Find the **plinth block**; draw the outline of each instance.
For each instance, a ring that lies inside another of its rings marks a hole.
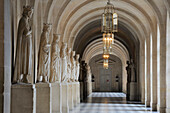
[[[68,95],[68,91],[69,93],[68,88],[68,83],[61,83],[62,93],[62,113],[69,113],[69,100],[68,97],[69,99]]]
[[[132,101],[137,100],[137,92],[136,94],[137,88],[137,83],[135,82],[131,82],[130,85],[130,100]]]
[[[73,85],[72,83],[68,83],[68,94],[69,98],[68,105],[69,103],[69,108],[71,111],[74,107],[73,99],[73,95],[72,91]]]
[[[52,98],[52,91],[51,84],[47,83],[37,83],[36,86],[36,98],[37,96],[36,103],[36,107],[37,105],[36,109],[36,113],[52,113],[52,102],[51,104]]]
[[[80,104],[80,83],[78,81],[76,86],[77,86],[76,90],[77,88],[77,104]]]
[[[52,113],[62,113],[62,94],[61,83],[51,83],[52,93]]]
[[[12,85],[11,88],[11,113],[36,113],[36,92],[35,85],[29,84],[14,84],[16,85]]]

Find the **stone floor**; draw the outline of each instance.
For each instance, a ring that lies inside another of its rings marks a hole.
[[[86,102],[82,103],[75,108],[69,113],[157,113],[159,112],[151,112],[150,109],[151,108],[144,108],[146,107],[138,102],[132,102],[126,101],[126,95],[123,93],[119,93],[101,92],[95,93],[97,92],[93,93],[88,97],[88,98]]]

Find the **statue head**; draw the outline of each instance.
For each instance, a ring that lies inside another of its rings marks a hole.
[[[48,32],[49,33],[51,29],[51,25],[53,24],[48,23],[44,23],[43,26],[43,31]]]
[[[127,63],[127,65],[131,63],[129,61],[125,62]]]
[[[76,59],[78,62],[80,55],[79,54],[76,54]]]
[[[71,57],[74,57],[75,55],[75,51],[71,51]]]
[[[67,47],[67,43],[63,42],[62,43],[62,49],[66,49]]]
[[[23,6],[23,14],[21,15],[25,16],[29,16],[27,17],[31,18],[33,13],[33,8],[30,6]]]
[[[67,54],[70,54],[71,52],[71,48],[68,47],[67,50]]]
[[[60,35],[56,34],[53,34],[53,42],[59,42],[60,38]]]

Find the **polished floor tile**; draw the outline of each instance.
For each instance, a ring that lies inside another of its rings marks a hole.
[[[145,106],[141,104],[139,103],[141,102],[134,102],[126,101],[126,95],[124,93],[120,93],[102,92],[92,93],[88,98],[86,102],[82,103],[76,107],[72,110],[71,109],[70,113],[159,113],[157,112],[152,112],[150,108],[145,108]]]

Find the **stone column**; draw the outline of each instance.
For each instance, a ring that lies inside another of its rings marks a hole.
[[[160,110],[160,113],[165,113],[166,107],[166,26],[166,19],[162,21],[165,22],[164,24],[162,22],[159,27],[160,27],[160,32],[159,29],[158,30],[158,34],[160,33],[160,35],[158,35],[158,39],[157,42],[158,40],[159,45],[156,46],[160,47],[160,50],[158,50],[159,57],[158,58],[158,74],[157,72],[158,76],[158,101],[157,108],[159,112]]]
[[[166,46],[167,50],[166,57],[167,61],[166,59],[166,92],[167,90],[166,95],[166,100],[167,98],[166,105],[166,113],[170,113],[170,81],[169,83],[170,77],[170,19],[168,11],[167,13],[167,32],[166,41],[167,39]]]
[[[151,82],[151,103],[150,103],[152,110],[153,111],[157,110],[157,35],[156,30],[157,32],[157,27],[155,24],[154,28],[151,38],[151,46],[150,44],[151,48],[150,50],[151,54],[150,53],[151,57],[150,55],[151,59],[151,63],[150,61],[151,65],[150,70],[151,80],[150,78]]]
[[[146,42],[146,57],[145,55],[146,59],[146,63],[145,61],[146,65],[145,63],[146,68],[145,73],[145,104],[148,108],[150,105],[150,39],[151,38],[147,37]]]
[[[12,66],[11,57],[12,50],[11,49],[11,35],[11,12],[10,14],[11,8],[11,0],[0,0],[0,34],[0,68],[0,113],[11,113],[10,109],[11,101],[11,67]]]
[[[145,104],[145,46],[144,39],[142,43],[141,42],[140,51],[140,79],[141,93],[141,100],[142,104]]]

